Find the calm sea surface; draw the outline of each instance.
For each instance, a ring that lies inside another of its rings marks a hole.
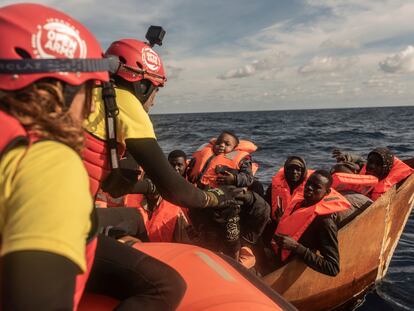
[[[371,149],[380,146],[386,146],[392,149],[398,157],[403,159],[414,157],[414,107],[399,107],[395,108],[376,108],[285,111],[218,113],[194,114],[151,115],[159,142],[165,153],[182,148],[189,156],[201,145],[225,129],[234,131],[242,139],[252,140],[260,148],[252,156],[261,165],[257,175],[264,184],[269,184],[273,174],[281,166],[288,155],[300,155],[305,158],[309,167],[315,169],[328,169],[336,162],[331,157],[332,148],[338,148],[366,156]],[[412,213],[395,252],[386,277],[374,292],[367,295],[365,301],[357,310],[414,310],[414,214]]]

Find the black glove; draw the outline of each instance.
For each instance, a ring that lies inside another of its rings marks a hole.
[[[206,191],[205,192],[207,196],[207,203],[205,207],[223,208],[228,207],[239,207],[239,202],[236,201],[234,197],[233,191],[235,187],[233,186],[222,186],[224,187],[210,189]]]
[[[127,177],[129,176],[124,175],[120,169],[113,169],[108,176],[103,182],[101,187],[103,191],[109,193],[112,197],[117,198],[123,195],[130,193],[136,181],[137,180],[132,180]]]

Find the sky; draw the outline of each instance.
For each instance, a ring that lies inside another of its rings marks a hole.
[[[65,12],[82,22],[94,33],[105,50],[114,39],[133,38],[144,40],[148,25],[161,25],[166,31],[163,45],[155,48],[163,60],[168,80],[166,86],[158,93],[153,113],[173,113],[294,109],[336,108],[411,105],[414,91],[414,1],[386,0],[213,0],[162,0],[152,1],[130,0],[84,0],[80,1],[46,0],[37,2],[52,6]],[[19,2],[0,0],[1,5]]]

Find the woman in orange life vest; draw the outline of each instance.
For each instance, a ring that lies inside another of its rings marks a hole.
[[[412,174],[414,170],[399,159],[392,153],[390,149],[383,147],[375,149],[368,154],[368,158],[366,166],[362,169],[361,174],[373,175],[377,177],[379,181],[371,193],[371,197],[374,201],[377,199],[394,185],[397,184],[397,186],[401,185],[403,181]]]
[[[86,249],[87,238],[94,236],[91,214],[93,210],[89,190],[88,179],[79,154],[83,144],[82,121],[89,112],[93,80],[108,80],[108,62],[102,59],[102,51],[96,39],[83,25],[60,11],[39,4],[15,4],[0,8],[0,33],[2,40],[0,48],[0,190],[1,276],[1,310],[75,310],[86,279],[91,256],[85,258],[85,248],[88,254],[93,254],[94,242]]]
[[[299,194],[294,198],[282,217],[275,232],[275,243],[273,245],[280,264],[284,264],[291,254],[298,255],[308,266],[317,271],[327,275],[334,276],[339,273],[339,256],[337,234],[337,226],[334,213],[348,209],[350,204],[344,197],[334,190],[330,188],[332,183],[332,178],[328,171],[321,170],[317,170],[310,176],[305,185],[303,196]],[[315,253],[319,250],[319,254]]]

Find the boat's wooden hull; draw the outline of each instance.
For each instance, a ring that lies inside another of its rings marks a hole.
[[[414,176],[411,176],[399,190],[391,189],[360,215],[350,223],[340,230],[338,235],[340,254],[340,273],[335,277],[330,277],[319,273],[307,267],[302,261],[295,259],[280,269],[264,277],[265,282],[292,303],[300,310],[331,310],[350,301],[371,287],[378,281],[382,279],[386,272],[396,246],[412,209],[414,192]]]

